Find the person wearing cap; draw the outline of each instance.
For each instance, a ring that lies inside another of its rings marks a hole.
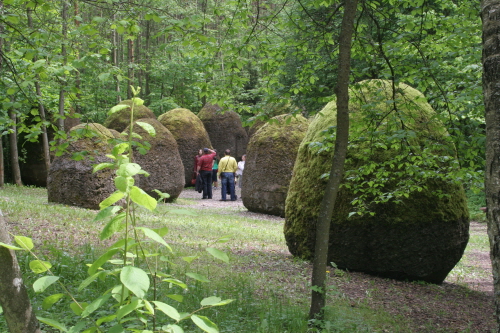
[[[203,151],[204,154],[198,160],[197,169],[197,173],[199,173],[203,181],[203,195],[202,199],[212,199],[212,172],[213,160],[216,154],[214,150],[208,148],[204,148]]]
[[[226,201],[226,196],[228,188],[230,195],[232,201],[238,200],[235,192],[235,183],[234,185],[235,174],[238,168],[237,163],[234,157],[230,156],[230,150],[226,148],[225,152],[225,156],[220,160],[218,173],[221,180],[221,197],[222,195],[221,201]]]

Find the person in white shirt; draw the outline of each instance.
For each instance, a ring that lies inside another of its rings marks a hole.
[[[241,157],[241,161],[237,163],[237,169],[236,174],[238,178],[237,183],[238,183],[238,187],[241,188],[242,182],[242,176],[244,169],[246,157],[246,154],[245,154]]]

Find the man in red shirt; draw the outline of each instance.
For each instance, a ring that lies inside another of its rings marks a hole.
[[[203,180],[203,195],[202,199],[212,199],[212,172],[213,160],[216,153],[213,149],[205,148],[203,150],[204,155],[198,159],[197,170]]]

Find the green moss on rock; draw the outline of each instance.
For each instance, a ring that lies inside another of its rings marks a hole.
[[[175,200],[180,194],[184,186],[184,167],[178,149],[177,144],[171,132],[156,119],[145,118],[139,119],[134,123],[134,133],[138,134],[141,138],[133,139],[143,144],[149,144],[151,149],[145,154],[140,154],[138,151],[134,152],[134,161],[141,165],[142,169],[146,170],[150,175],[148,178],[141,175],[136,179],[136,185],[153,197],[158,198],[155,189],[170,195],[169,202]],[[138,122],[147,123],[155,129],[156,135],[152,136],[145,130],[136,123]],[[129,127],[124,131],[128,133]]]
[[[206,104],[198,114],[198,116],[203,123],[208,134],[213,147],[220,153],[224,152],[226,149],[230,149],[232,155],[239,159],[244,153],[245,155],[248,142],[248,136],[242,125],[242,122],[239,115],[235,111],[224,110],[217,105]]]
[[[177,143],[179,152],[184,166],[185,182],[185,186],[191,186],[191,179],[193,178],[194,162],[194,156],[197,155],[199,149],[206,147],[212,147],[208,134],[201,120],[193,113],[190,110],[182,108],[176,108],[165,113],[159,116],[158,121],[166,127],[173,135]]]
[[[285,216],[285,202],[292,174],[293,167],[299,146],[308,128],[308,120],[301,116],[292,116],[282,115],[273,118],[256,132],[251,138],[247,150],[247,156],[243,178],[242,191],[243,204],[250,211],[280,216]]]
[[[108,117],[104,122],[104,126],[111,129],[117,130],[118,132],[122,132],[125,128],[129,126],[130,122],[130,117],[132,102],[132,100],[125,100],[119,103],[121,105],[127,105],[130,107],[121,110],[110,115]],[[143,118],[147,118],[156,119],[156,117],[150,109],[143,105],[139,106],[135,105],[134,108],[134,121]]]
[[[111,153],[111,145],[107,142],[114,137],[108,129],[99,124],[93,124],[81,124],[70,129],[70,139],[64,142],[68,144],[67,153],[60,156],[55,157],[51,164],[47,179],[48,201],[58,203],[93,209],[99,209],[99,203],[115,191],[114,182],[114,170],[106,169],[93,173],[93,165],[112,161],[104,155]],[[79,153],[85,151],[85,158],[80,160],[74,160],[72,157],[74,153]]]
[[[358,174],[365,171],[364,166],[374,161],[373,165],[382,164],[406,153],[405,162],[411,161],[410,155],[441,156],[453,157],[454,148],[446,139],[446,131],[421,93],[407,85],[399,84],[393,95],[392,82],[373,79],[354,86],[350,90],[350,106],[351,132],[345,169],[347,173],[337,199],[331,225],[328,261],[335,262],[339,267],[398,279],[421,280],[436,283],[442,282],[461,257],[468,240],[469,219],[465,195],[462,186],[439,176],[422,179],[422,190],[409,193],[408,199],[403,196],[400,203],[367,201],[368,209],[376,215],[348,216],[354,209],[351,202],[361,195],[354,192],[352,183],[350,177],[369,183],[370,174],[356,178]],[[333,142],[336,122],[336,104],[332,100],[313,120],[300,146],[286,203],[285,237],[291,253],[302,258],[311,259],[314,254],[315,225],[327,181],[320,177],[330,171],[333,149],[318,149],[312,142]],[[413,169],[411,163],[389,170],[382,189],[389,193],[406,180],[395,177],[409,177],[418,180],[420,175],[400,172]],[[390,138],[399,134],[400,138]],[[401,132],[402,123],[405,127]]]

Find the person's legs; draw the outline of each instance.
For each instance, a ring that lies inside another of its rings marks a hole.
[[[231,200],[234,201],[237,199],[235,192],[234,175],[233,173],[228,173],[227,176],[229,185],[230,197],[231,195]]]
[[[222,200],[226,200],[227,188],[227,180],[226,173],[221,173],[221,198]]]
[[[200,174],[203,180],[203,199],[211,199],[212,197],[212,171],[200,171]]]
[[[238,186],[241,190],[242,185],[241,187],[242,183],[242,177],[244,176],[240,175],[238,178]]]
[[[214,188],[217,188],[218,184],[218,182],[216,181],[218,181],[217,177],[218,173],[218,170],[213,170],[212,173],[212,180]]]

